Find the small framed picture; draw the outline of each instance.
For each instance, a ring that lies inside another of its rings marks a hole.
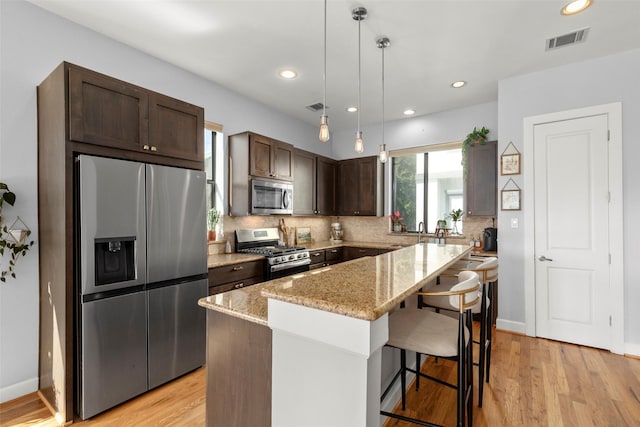
[[[516,175],[520,174],[520,153],[515,153],[513,154],[505,154],[501,155],[501,175]]]
[[[501,210],[521,210],[520,196],[521,190],[517,189],[515,190],[501,190]]]
[[[296,230],[296,244],[301,244],[310,243],[312,242],[311,233],[311,228],[309,227],[297,227]]]

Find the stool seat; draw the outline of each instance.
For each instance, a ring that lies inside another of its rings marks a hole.
[[[458,353],[458,320],[426,309],[420,310],[416,308],[405,308],[394,312],[389,318],[389,340],[387,344],[394,347],[429,355],[438,355],[442,357],[455,357]],[[465,344],[469,342],[469,331],[465,326]]]

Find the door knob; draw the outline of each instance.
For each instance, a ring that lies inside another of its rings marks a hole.
[[[537,259],[540,261],[553,261],[552,259],[548,258],[547,259],[544,255],[542,256],[541,256]]]

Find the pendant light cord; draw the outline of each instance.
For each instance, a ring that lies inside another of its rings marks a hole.
[[[323,116],[326,116],[326,75],[327,53],[327,0],[324,0],[324,60],[323,81],[324,85],[323,86]]]
[[[385,59],[384,61],[385,55],[384,57],[385,46],[381,47],[382,53],[382,143],[384,147],[384,130],[385,122],[384,124],[385,118]]]
[[[361,18],[358,21],[358,107],[357,124],[358,132],[360,132],[360,121],[361,99],[361,42]]]

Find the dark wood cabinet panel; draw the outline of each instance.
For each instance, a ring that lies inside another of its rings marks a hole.
[[[325,251],[325,260],[327,265],[330,265],[339,263],[343,261],[344,251],[343,247],[337,247],[339,248],[335,248],[327,249]]]
[[[264,260],[259,260],[246,262],[212,268],[210,268],[208,272],[209,286],[211,287],[225,284],[238,282],[247,279],[255,278],[256,279],[262,280],[264,276]]]
[[[310,250],[309,255],[311,262],[309,266],[311,270],[312,269],[319,268],[325,266],[325,251],[326,250],[323,249],[319,250],[311,251]]]
[[[465,211],[467,216],[495,216],[497,207],[497,141],[491,141],[484,145],[475,145],[467,150],[467,174],[465,182]]]
[[[148,92],[126,83],[83,68],[70,66],[68,70],[69,98],[69,139],[73,141],[100,145],[129,150],[141,150],[144,145],[148,144],[148,128],[149,96]]]
[[[344,247],[344,261],[348,261],[362,257],[371,256],[376,256],[380,254],[380,250],[375,248],[351,247]]]
[[[273,148],[275,141],[269,138],[255,134],[249,134],[249,157],[250,166],[249,173],[253,176],[266,177],[271,178],[273,174],[272,171],[274,167],[274,148]]]
[[[160,155],[197,161],[201,161],[204,157],[204,110],[194,105],[166,96],[158,94],[152,94],[150,98],[150,121],[149,150]]]
[[[253,176],[279,179],[291,181],[293,179],[294,167],[294,150],[292,145],[264,136],[252,133],[248,133],[249,139],[249,162],[250,164],[249,173]]]
[[[344,160],[339,162],[338,185],[339,200],[338,209],[340,215],[356,215],[373,216],[382,214],[383,192],[382,184],[383,182],[383,170],[378,160],[377,156]]]
[[[337,163],[335,160],[320,156],[316,156],[316,213],[320,215],[335,215],[337,212],[337,198],[336,191],[337,169]]]
[[[293,213],[297,215],[312,215],[316,213],[316,155],[312,153],[296,149],[294,152],[294,187],[293,200],[294,202]]]
[[[166,96],[72,64],[67,64],[69,92],[69,141],[91,144],[137,153],[143,153],[148,158],[143,158],[130,154],[119,154],[136,160],[180,166],[185,163],[172,164],[170,159],[154,160],[155,155],[200,163],[204,162],[204,110],[200,107]],[[100,152],[96,154],[118,157],[117,155]]]
[[[299,215],[336,215],[336,189],[337,161],[302,150],[294,149],[294,214]]]

